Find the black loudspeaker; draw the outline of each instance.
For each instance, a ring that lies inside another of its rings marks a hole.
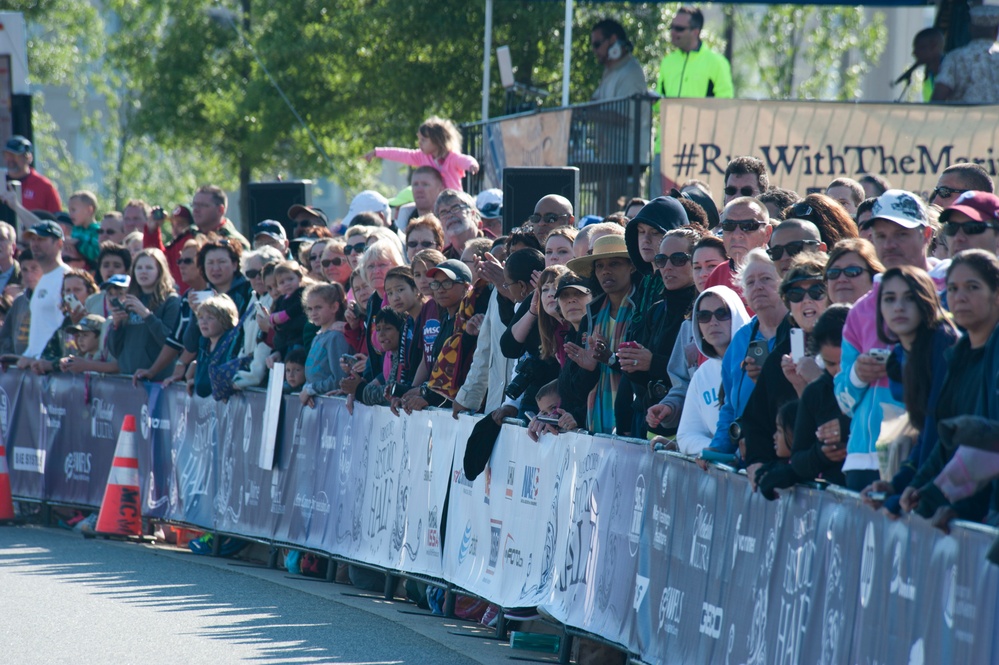
[[[577,167],[508,167],[503,170],[503,225],[504,233],[508,234],[512,229],[523,224],[534,211],[537,202],[546,195],[555,194],[563,196],[572,203],[574,211],[578,211],[580,184],[580,173]]]
[[[293,230],[287,215],[289,209],[296,204],[311,205],[311,197],[313,184],[311,180],[297,180],[293,181],[258,182],[249,184],[249,219],[252,230],[259,222],[270,219],[282,222],[290,238]]]
[[[12,133],[22,135],[34,143],[32,120],[32,96],[29,94],[13,94],[11,101]]]

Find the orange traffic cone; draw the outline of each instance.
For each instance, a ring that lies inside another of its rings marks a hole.
[[[136,423],[134,416],[126,414],[116,448],[115,455],[101,506],[95,531],[100,534],[126,536],[141,536],[142,532],[138,462],[134,436]]]
[[[0,441],[0,522],[6,522],[15,520],[15,514],[13,506],[12,494],[6,455],[6,449],[4,444]]]

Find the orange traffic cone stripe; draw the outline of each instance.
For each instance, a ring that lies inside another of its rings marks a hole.
[[[135,418],[131,415],[126,415],[116,447],[114,459],[109,474],[108,481],[95,530],[101,534],[132,536],[141,535],[141,513],[138,463],[134,438],[135,428]]]
[[[9,473],[6,456],[6,450],[5,445],[0,444],[0,521],[10,521],[15,519]]]

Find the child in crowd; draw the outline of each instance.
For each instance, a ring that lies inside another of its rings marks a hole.
[[[302,282],[305,278],[304,268],[300,264],[290,261],[285,261],[278,264],[273,272],[280,296],[274,300],[273,311],[269,315],[268,320],[274,327],[273,352],[269,358],[268,367],[283,359],[291,348],[302,345],[303,331],[307,318],[303,306],[303,293],[305,289]]]
[[[538,391],[535,398],[538,409],[538,415],[529,423],[528,434],[533,440],[537,441],[540,434],[547,432],[557,434],[561,432],[575,430],[579,427],[572,414],[561,409],[561,400],[558,389],[558,381],[557,379],[543,385]],[[542,419],[558,419],[557,424]]]
[[[196,361],[190,364],[184,376],[189,394],[196,394],[202,398],[213,394],[209,368],[213,365],[219,365],[231,359],[232,354],[237,348],[236,344],[223,339],[229,331],[234,329],[239,319],[238,311],[234,302],[228,295],[223,294],[210,297],[199,304],[197,311],[197,322],[201,335]],[[163,381],[163,386],[168,386],[175,380],[172,376]]]
[[[309,350],[305,366],[306,383],[301,389],[300,398],[303,405],[315,407],[314,396],[326,394],[337,389],[344,374],[339,361],[342,356],[350,353],[350,348],[343,333],[333,328],[336,323],[344,320],[344,313],[346,306],[345,292],[340,284],[314,284],[306,289],[303,297],[306,312],[310,321],[319,328]]]
[[[476,158],[461,153],[461,134],[452,121],[433,116],[420,125],[417,135],[419,150],[381,147],[376,148],[364,156],[369,162],[376,157],[407,164],[415,168],[423,166],[431,166],[440,172],[446,188],[462,191],[461,181],[467,170],[474,174],[480,169]]]
[[[67,328],[66,332],[71,334],[76,347],[76,355],[69,355],[60,359],[59,364],[61,371],[74,373],[95,372],[110,374],[118,374],[119,366],[116,360],[112,358],[101,342],[101,336],[105,326],[105,318],[98,315],[88,314],[77,323]]]
[[[100,250],[99,236],[100,226],[96,220],[97,200],[95,194],[85,189],[72,193],[68,201],[68,210],[73,226],[68,242],[76,246],[77,251],[91,264],[96,264]]]
[[[782,461],[786,461],[790,458],[794,437],[794,429],[797,416],[799,403],[796,399],[783,404],[778,411],[776,421],[776,430],[774,434],[774,444],[777,457]]]
[[[354,300],[348,301],[345,316],[347,326],[345,332],[347,339],[355,353],[363,355],[365,360],[368,356],[367,339],[367,332],[365,328],[365,313],[367,309],[367,303],[374,291],[366,281],[359,270],[355,270],[350,277],[351,291]]]
[[[401,394],[410,387],[405,375],[406,363],[400,360],[400,355],[407,354],[402,341],[408,318],[405,312],[400,312],[390,307],[385,307],[378,312],[373,319],[375,337],[384,354],[383,366],[378,377],[365,377],[370,380],[362,386],[359,380],[355,392],[362,403],[388,405],[390,396],[386,396],[386,391]]]
[[[303,348],[297,348],[290,351],[284,362],[285,368],[285,379],[283,387],[283,392],[287,394],[300,391],[305,384],[306,380],[305,369],[305,364],[307,360],[307,351]]]

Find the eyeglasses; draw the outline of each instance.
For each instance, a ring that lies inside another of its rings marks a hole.
[[[429,284],[429,288],[433,291],[444,290],[448,290],[452,288],[455,284],[454,280],[448,279],[440,281],[436,280],[432,280]]]
[[[690,254],[680,252],[676,252],[668,255],[664,254],[656,254],[653,259],[653,261],[656,267],[661,269],[665,267],[668,262],[677,267],[685,266],[692,258]]]
[[[802,252],[806,246],[817,246],[821,243],[815,240],[799,240],[792,241],[783,245],[772,246],[767,249],[768,254],[772,260],[780,260],[786,252],[789,258],[793,257]]]
[[[596,50],[600,48],[607,40],[606,39],[595,42],[591,42],[591,46],[592,50]]]
[[[436,246],[436,242],[428,240],[419,241],[411,240],[407,240],[406,244],[408,248],[412,249],[421,248],[427,249]]]
[[[113,235],[119,232],[118,230],[114,229],[105,229],[101,228],[103,229],[99,229],[98,234],[101,235]]]
[[[964,189],[957,189],[945,186],[939,186],[933,189],[930,199],[931,203],[936,197],[945,198],[949,198],[957,194],[965,193],[972,190]]]
[[[564,219],[567,219],[571,216],[567,213],[548,213],[543,215],[535,213],[531,215],[527,218],[527,222],[532,225],[545,224],[550,225],[555,224]]]
[[[766,223],[753,219],[748,220],[728,220],[721,222],[721,226],[724,232],[733,232],[738,229],[746,233],[758,231]]]
[[[346,260],[340,257],[339,257],[335,257],[331,259],[325,259],[321,261],[321,265],[325,268],[332,266],[341,266]]]
[[[352,253],[363,254],[367,246],[366,242],[362,242],[351,245],[346,245],[344,248],[344,254],[349,256]]]
[[[942,226],[942,231],[944,235],[951,236],[955,236],[959,231],[963,231],[967,235],[979,235],[990,229],[997,229],[997,225],[993,223],[973,221],[960,223],[958,222],[945,222]]]
[[[696,319],[700,323],[708,323],[714,318],[720,322],[729,321],[731,318],[731,312],[727,307],[722,307],[715,310],[698,310]]]
[[[177,258],[176,262],[178,266],[191,265],[195,263],[195,259],[191,258]]]
[[[442,219],[454,215],[459,215],[471,210],[471,206],[464,203],[459,203],[450,208],[439,208],[437,217]]]
[[[827,294],[827,289],[824,284],[820,283],[811,286],[806,289],[802,287],[792,287],[786,290],[785,297],[790,303],[799,303],[803,301],[806,296],[816,302],[824,300]]]
[[[744,186],[740,188],[733,186],[726,186],[724,189],[724,193],[729,196],[733,196],[737,194],[741,194],[741,196],[755,196],[757,190],[750,186]]]
[[[298,228],[315,226],[319,224],[319,220],[312,218],[308,218],[297,221],[295,225]]]
[[[689,26],[682,26],[674,24],[670,24],[669,30],[675,32],[684,32],[692,28]]]
[[[844,274],[848,278],[853,279],[869,271],[866,269],[859,266],[849,266],[842,268],[831,268],[826,271],[826,281],[834,281]]]
[[[249,279],[256,279],[262,274],[263,270],[261,269],[249,269],[244,272],[244,275]]]

